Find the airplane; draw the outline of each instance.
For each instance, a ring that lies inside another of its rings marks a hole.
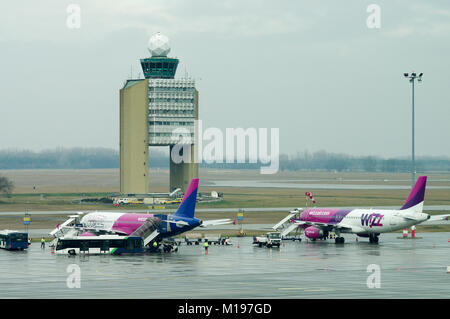
[[[80,236],[93,237],[91,236],[108,235],[139,236],[143,238],[145,246],[152,241],[160,242],[165,238],[174,236],[188,231],[198,227],[227,224],[233,222],[229,219],[224,219],[204,221],[194,217],[196,202],[199,179],[197,178],[192,180],[175,214],[149,214],[129,213],[107,212],[96,212],[88,213],[80,219],[81,214],[69,216],[68,220],[49,233],[51,235],[57,238],[61,237]]]
[[[292,224],[282,231],[282,236],[296,229],[303,229],[305,236],[313,241],[317,239],[324,239],[328,238],[330,232],[336,233],[335,244],[343,244],[346,240],[340,235],[343,233],[350,233],[355,234],[360,237],[368,237],[370,243],[378,243],[380,233],[391,232],[423,223],[424,225],[430,222],[442,220],[449,220],[449,215],[440,215],[431,217],[427,214],[422,212],[423,208],[427,176],[420,176],[416,182],[409,195],[401,208],[397,210],[361,209],[325,208],[299,209],[291,211],[289,215],[272,228],[276,230],[288,220],[293,220]]]

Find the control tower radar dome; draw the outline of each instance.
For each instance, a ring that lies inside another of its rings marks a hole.
[[[170,51],[170,46],[168,37],[158,32],[149,39],[148,45],[148,49],[150,52],[152,57],[167,57],[167,56]]]

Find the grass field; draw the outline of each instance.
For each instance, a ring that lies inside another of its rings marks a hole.
[[[255,181],[271,181],[289,183],[300,183],[306,181],[310,184],[397,185],[410,185],[410,174],[309,172],[281,172],[271,175],[262,175],[256,170],[209,170],[201,169],[200,174],[200,192],[207,193],[214,191],[223,192],[225,200],[212,203],[199,203],[197,207],[202,208],[295,207],[305,207],[305,191],[311,191],[317,201],[316,207],[392,206],[401,206],[408,194],[409,190],[348,190],[273,188],[229,187],[216,187],[210,186],[216,181],[236,180]],[[119,170],[110,169],[104,170],[2,170],[0,174],[11,179],[15,185],[14,193],[9,197],[0,194],[0,228],[23,228],[21,217],[11,217],[1,216],[1,212],[50,211],[61,211],[61,215],[42,215],[32,221],[33,228],[52,228],[66,219],[64,211],[109,210],[118,210],[110,204],[79,204],[81,198],[97,198],[106,197],[118,192],[119,180]],[[287,210],[278,212],[246,212],[244,224],[274,224],[288,214]],[[151,170],[150,175],[150,192],[168,192],[169,172],[165,170]],[[427,188],[425,205],[450,205],[450,189],[435,189]],[[450,173],[428,174],[427,186],[450,186]],[[197,213],[198,217],[203,219],[224,218],[235,218],[237,213]],[[449,231],[448,227],[423,227],[429,230]],[[145,209],[147,206],[129,205],[126,209]],[[433,211],[432,214],[442,214],[445,212]]]

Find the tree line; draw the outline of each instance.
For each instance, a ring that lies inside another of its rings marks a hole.
[[[117,168],[119,165],[119,152],[115,150],[106,148],[55,148],[57,149],[45,150],[37,152],[26,150],[0,150],[0,169],[75,169],[98,168]]]
[[[0,169],[85,169],[118,168],[120,159],[119,151],[106,148],[57,148],[38,152],[26,150],[0,150]],[[323,151],[311,152],[306,151],[295,155],[279,155],[279,170],[284,171],[309,170],[343,171],[388,172],[409,172],[411,168],[411,158],[385,158],[374,156],[354,156]],[[450,158],[442,157],[417,157],[416,162],[416,168],[417,172],[430,171],[441,171],[446,172],[450,171]],[[229,163],[199,163],[200,168],[233,169],[259,169],[261,165],[267,166],[267,164],[255,163]],[[169,153],[158,150],[149,149],[149,168],[169,168]]]
[[[312,153],[306,151],[302,153],[298,153],[294,156],[280,155],[280,170],[317,170],[340,171],[353,171],[376,172],[410,172],[412,165],[411,158],[383,158],[375,156],[353,156],[345,154],[329,153],[324,151],[320,151]],[[415,161],[416,172],[434,171],[445,172],[450,171],[450,158],[442,157],[417,157]]]
[[[9,194],[11,193],[14,187],[14,183],[7,178],[8,177],[0,176],[0,193]]]

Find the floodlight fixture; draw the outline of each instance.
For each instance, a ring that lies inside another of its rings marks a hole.
[[[412,86],[412,160],[411,171],[412,187],[414,186],[415,182],[415,169],[416,171],[415,162],[415,141],[414,143],[415,135],[414,127],[415,123],[414,102],[414,83],[416,78],[419,83],[423,81],[422,80],[423,73],[420,73],[418,77],[415,72],[412,72],[410,77],[408,73],[404,73],[405,78],[409,78],[409,82],[411,82]]]

